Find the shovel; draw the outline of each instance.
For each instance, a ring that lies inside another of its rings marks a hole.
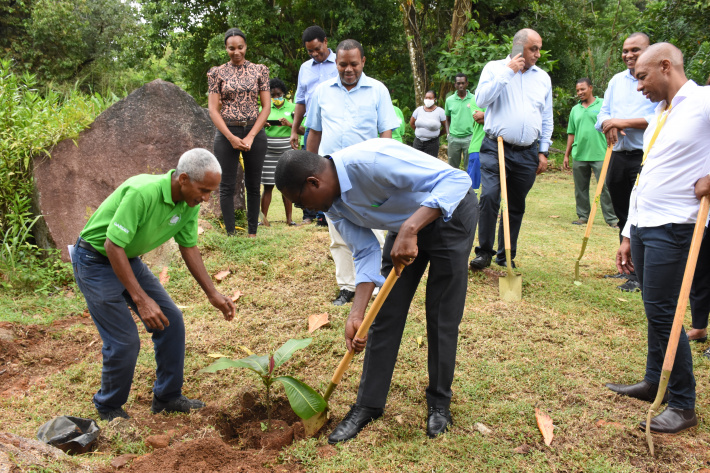
[[[522,300],[522,276],[514,273],[512,269],[511,253],[510,230],[507,193],[507,186],[505,166],[504,147],[502,137],[498,137],[498,146],[499,168],[501,191],[501,205],[503,212],[504,236],[504,241],[506,257],[507,276],[499,278],[499,293],[502,300],[509,302],[516,302]]]
[[[324,426],[328,419],[328,407],[327,402],[335,388],[338,386],[344,373],[349,366],[355,353],[351,351],[346,351],[346,353],[338,366],[326,391],[323,397],[326,402],[326,406],[323,411],[314,415],[308,419],[303,419],[304,430],[307,437],[312,437]],[[355,336],[360,339],[365,336],[398,277],[393,267],[363,320]]]
[[[580,261],[584,254],[590,235],[597,208],[604,185],[612,150],[612,146],[608,146],[606,152],[602,168],[599,176],[594,199],[590,212],[584,237],[582,243],[580,254],[575,263],[575,285],[582,285],[579,274],[579,269]]]
[[[650,428],[652,414],[659,409],[666,391],[675,359],[679,338],[683,323],[699,252],[701,245],[710,206],[710,195],[702,197],[694,230],[680,292],[675,314],[662,369],[657,395],[647,414],[646,429],[646,437],[651,455],[654,456],[654,446]]]

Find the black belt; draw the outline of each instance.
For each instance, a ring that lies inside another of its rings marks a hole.
[[[628,150],[612,151],[617,154],[634,155],[643,154],[643,150],[642,149],[639,149],[635,150]]]
[[[527,150],[537,145],[537,141],[534,142],[529,145],[523,146],[519,145],[515,145],[504,141],[504,144],[508,146],[512,151],[520,151]],[[497,137],[491,134],[487,133],[484,135],[489,139],[495,142],[497,142]]]
[[[237,126],[242,127],[254,125],[256,121],[255,119],[251,120],[224,120],[226,125],[229,126]]]
[[[99,255],[103,256],[99,251],[94,248],[91,244],[84,240],[80,238],[79,238],[76,245],[82,248]]]

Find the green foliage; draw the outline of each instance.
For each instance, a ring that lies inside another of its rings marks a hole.
[[[10,72],[11,60],[0,60],[0,239],[0,281],[4,286],[41,288],[57,281],[65,281],[70,273],[56,259],[56,252],[42,250],[33,244],[31,230],[37,221],[32,208],[33,185],[32,159],[43,154],[49,156],[48,150],[55,144],[66,138],[73,138],[116,98],[105,99],[96,94],[89,97],[83,96],[75,90],[65,96],[49,90],[44,96],[36,90],[37,82],[35,75],[25,73],[20,76]]]
[[[260,356],[253,354],[245,358],[237,360],[221,358],[199,372],[214,372],[231,368],[247,368],[261,377],[266,393],[268,420],[267,426],[270,430],[271,412],[271,398],[270,391],[272,383],[279,382],[283,384],[289,403],[296,414],[303,419],[307,419],[320,412],[326,408],[326,402],[321,395],[305,383],[291,376],[273,376],[275,370],[289,360],[296,351],[306,347],[311,343],[312,338],[299,340],[295,339],[289,340],[271,355],[267,356]]]

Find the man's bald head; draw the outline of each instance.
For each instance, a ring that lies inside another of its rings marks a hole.
[[[536,38],[541,40],[540,36],[535,30],[528,28],[524,28],[515,33],[513,40],[513,45],[520,45],[525,46],[529,39]]]
[[[648,47],[638,58],[635,69],[635,75],[639,82],[637,89],[654,102],[665,100],[669,103],[683,84],[687,82],[684,70],[682,52],[675,46],[669,43],[657,43]]]
[[[542,38],[537,32],[528,28],[519,30],[514,36],[513,41],[513,46],[519,45],[523,47],[523,57],[525,61],[524,70],[529,69],[535,65],[540,56],[540,52],[542,45]]]

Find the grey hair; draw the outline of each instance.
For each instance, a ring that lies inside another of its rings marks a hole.
[[[208,150],[201,148],[194,148],[182,154],[176,168],[175,175],[178,176],[183,173],[187,174],[189,178],[193,181],[201,182],[204,178],[207,172],[213,172],[221,175],[222,171],[221,167],[216,157]]]

